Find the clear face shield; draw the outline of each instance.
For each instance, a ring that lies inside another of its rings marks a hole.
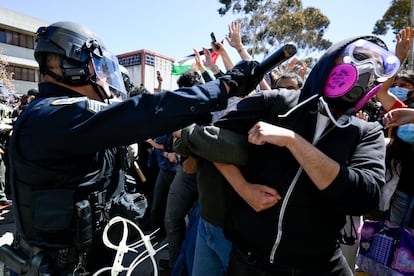
[[[341,56],[340,64],[336,65],[331,71],[324,88],[324,97],[321,97],[321,102],[333,122],[339,127],[346,127],[351,123],[339,125],[334,119],[330,110],[326,102],[335,101],[338,103],[345,103],[345,106],[349,106],[347,113],[360,110],[366,102],[374,96],[381,88],[381,84],[371,87],[376,82],[380,84],[397,73],[400,67],[400,61],[394,54],[374,43],[363,39],[359,39],[346,47]],[[348,118],[350,114],[346,114]]]
[[[104,49],[100,53],[101,55],[92,54],[92,62],[96,76],[96,83],[102,87],[109,98],[111,96],[119,100],[124,100],[127,98],[127,94],[119,66],[119,63],[117,57]]]

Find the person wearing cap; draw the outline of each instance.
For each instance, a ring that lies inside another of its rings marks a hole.
[[[331,46],[321,57],[307,78],[303,87],[296,93],[286,89],[267,91],[245,98],[239,102],[237,109],[211,126],[201,126],[193,125],[182,130],[180,139],[189,146],[194,154],[213,161],[237,193],[230,197],[230,209],[223,232],[233,244],[227,274],[231,276],[258,275],[353,275],[339,246],[339,236],[347,215],[359,216],[377,207],[379,202],[380,187],[384,182],[385,168],[384,164],[385,146],[382,126],[377,122],[368,122],[352,115],[381,89],[381,84],[375,86],[373,81],[382,81],[396,74],[400,67],[399,59],[388,51],[385,44],[379,38],[372,36],[362,36],[343,40]],[[228,163],[239,164],[234,156],[242,156],[241,151],[248,151],[249,157],[246,162],[237,167]],[[236,137],[248,137],[248,142],[238,138],[239,144],[234,143]]]
[[[184,89],[127,97],[117,58],[107,49],[99,37],[83,25],[73,22],[57,22],[45,27],[40,27],[37,32],[34,54],[41,73],[39,92],[15,123],[10,142],[10,160],[9,164],[14,216],[17,229],[13,246],[2,250],[0,254],[12,254],[1,259],[10,261],[20,259],[25,260],[12,266],[17,273],[35,275],[39,273],[50,275],[64,275],[82,273],[92,274],[100,268],[113,266],[115,251],[105,247],[102,242],[103,229],[111,217],[127,213],[131,208],[130,196],[122,200],[125,193],[126,145],[179,129],[193,122],[206,113],[225,108],[229,96],[242,95],[256,86],[262,76],[253,75],[252,70],[259,64],[255,61],[240,63],[218,80]],[[115,238],[120,239],[121,232],[114,232]]]

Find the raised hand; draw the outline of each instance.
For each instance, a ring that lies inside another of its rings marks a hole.
[[[396,37],[397,42],[396,44],[395,53],[396,55],[400,60],[402,63],[406,57],[407,57],[410,50],[411,49],[414,37],[414,29],[410,30],[412,29],[409,27],[407,27],[401,31],[401,34],[397,34]]]

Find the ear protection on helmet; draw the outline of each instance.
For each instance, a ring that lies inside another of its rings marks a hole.
[[[66,84],[78,86],[81,85],[85,85],[89,83],[89,75],[90,77],[88,63],[82,64],[76,64],[72,63],[65,59],[63,59],[61,67],[63,72],[63,77],[62,82]]]

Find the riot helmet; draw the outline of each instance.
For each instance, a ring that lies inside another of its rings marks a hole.
[[[35,58],[39,65],[41,73],[49,75],[59,82],[74,86],[91,84],[94,88],[97,94],[102,100],[110,98],[114,96],[125,98],[127,95],[119,67],[117,57],[108,51],[106,49],[101,39],[94,33],[82,25],[72,22],[62,22],[53,23],[47,27],[41,27],[37,30],[36,37],[36,47],[34,53]],[[62,70],[62,77],[47,69],[46,58],[48,53],[58,54],[62,58],[60,66]]]

